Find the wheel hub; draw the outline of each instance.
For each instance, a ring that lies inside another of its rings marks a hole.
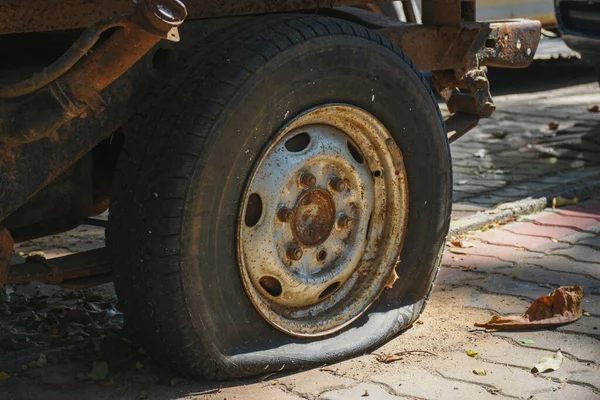
[[[291,226],[294,238],[303,245],[309,247],[318,246],[327,240],[334,225],[335,221],[335,203],[330,193],[322,189],[310,189],[305,192],[299,197],[297,201]]]
[[[329,105],[310,110],[290,122],[272,141],[256,164],[245,190],[239,218],[238,235],[238,253],[241,277],[247,294],[258,311],[270,324],[289,334],[302,337],[321,336],[337,331],[353,321],[373,303],[393,276],[406,226],[408,193],[404,167],[400,151],[383,125],[371,115],[355,107],[342,105]]]

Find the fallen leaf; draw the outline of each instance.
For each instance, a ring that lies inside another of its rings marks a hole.
[[[502,139],[506,137],[507,133],[508,132],[500,131],[495,131],[493,132],[492,133],[493,137],[498,139]]]
[[[463,251],[458,250],[454,248],[449,248],[448,251],[455,254],[464,255],[466,255],[469,254]]]
[[[476,358],[477,357],[479,353],[476,351],[472,349],[470,349],[467,351],[467,355],[470,357]]]
[[[558,122],[554,121],[553,121],[548,124],[548,128],[551,130],[557,130],[559,128],[560,124]]]
[[[464,185],[468,183],[470,181],[466,180],[459,180],[461,181],[457,181],[456,184],[459,185]]]
[[[589,113],[590,112],[596,112],[594,113],[600,112],[600,105],[593,105],[588,108]]]
[[[418,325],[422,325],[425,323],[423,322],[425,321],[420,320],[416,321],[416,324]]]
[[[28,253],[28,257],[33,257],[37,256],[40,257],[44,257],[45,259],[45,252],[43,251],[33,251]]]
[[[553,209],[570,205],[575,205],[579,203],[579,199],[576,197],[572,199],[567,198],[560,196],[556,196],[558,197],[553,198],[552,207]]]
[[[368,391],[368,390],[365,389],[363,394],[362,397],[369,397],[370,395]]]
[[[559,242],[558,239],[554,238],[551,238],[551,241],[555,243],[558,243]]]
[[[473,270],[473,267],[471,266],[464,266],[466,267],[461,267],[461,270],[465,272],[469,272]]]
[[[0,382],[6,381],[6,380],[10,379],[10,375],[5,372],[1,371],[0,374]]]
[[[142,362],[138,361],[137,361],[135,365],[136,365],[136,369],[140,370],[144,368],[144,364]]]
[[[520,342],[524,344],[534,344],[535,342],[534,340],[527,338],[522,338],[524,339],[519,339]]]
[[[475,326],[489,329],[506,330],[522,329],[543,328],[566,324],[578,320],[582,315],[582,308],[581,304],[583,295],[583,287],[579,286],[571,286],[567,287],[561,287],[557,289],[549,295],[541,297],[534,301],[524,315],[515,315],[504,317],[495,314],[487,323],[481,324],[475,323]]]
[[[475,246],[471,243],[467,241],[457,240],[455,240],[450,242],[451,246],[458,248],[471,248]]]
[[[490,387],[486,388],[486,391],[493,395],[498,395],[502,390],[502,388],[488,388]]]
[[[487,375],[487,371],[484,369],[475,369],[474,368],[473,373],[480,376],[485,376]]]
[[[591,315],[589,312],[585,312],[581,315],[588,317],[592,316]]]
[[[532,370],[533,373],[541,373],[553,371],[559,369],[561,365],[563,360],[563,355],[559,349],[555,354],[550,355],[544,358],[534,365],[534,367]]]
[[[392,273],[389,278],[387,283],[386,283],[385,287],[391,290],[394,284],[399,278],[398,274],[397,274],[395,269],[393,269]]]
[[[107,377],[109,373],[109,368],[107,362],[103,361],[94,361],[93,363],[93,367],[91,372],[87,374],[87,377],[92,380],[96,381],[105,380]]]
[[[392,354],[384,353],[377,354],[373,354],[376,360],[383,363],[389,363],[397,361],[402,360],[405,355],[418,353],[429,354],[427,355],[438,356],[431,352],[423,350],[412,350],[410,351],[404,351]]]

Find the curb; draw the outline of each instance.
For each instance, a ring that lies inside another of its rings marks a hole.
[[[560,196],[567,198],[578,198],[582,201],[591,198],[600,193],[600,182],[595,182],[590,184],[573,187],[537,198],[529,198],[507,203],[503,203],[490,210],[482,211],[470,216],[459,219],[451,222],[450,230],[447,237],[451,237],[480,229],[493,223],[505,222],[523,215],[538,213],[549,207],[552,207],[553,198]]]

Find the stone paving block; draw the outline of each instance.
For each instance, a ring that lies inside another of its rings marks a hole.
[[[523,347],[527,347],[555,352],[560,348],[564,355],[573,356],[581,362],[593,364],[600,362],[600,342],[598,339],[586,336],[546,330],[540,331],[531,331],[526,333],[527,337],[535,341],[535,344],[522,344]],[[494,333],[495,336],[509,338],[517,341],[523,337],[524,332],[506,331],[499,331]]]
[[[329,391],[318,397],[319,400],[336,400],[359,399],[370,399],[393,400],[407,398],[390,394],[381,386],[371,383],[360,383],[351,388]]]
[[[498,397],[491,394],[483,387],[479,385],[447,379],[431,373],[424,369],[414,369],[400,373],[385,373],[377,375],[372,380],[383,383],[392,388],[398,394],[409,398],[428,399],[460,400],[469,399],[478,399],[487,400],[498,399]]]
[[[582,240],[577,243],[583,245],[588,245],[594,247],[598,249],[600,249],[600,235],[596,235],[598,236],[593,236]]]
[[[466,255],[471,255],[484,256],[490,258],[495,258],[504,261],[504,265],[510,265],[510,263],[517,263],[527,258],[534,258],[543,257],[545,253],[536,252],[525,250],[520,247],[502,246],[482,242],[475,240],[469,242],[475,247],[456,249],[452,250],[452,254],[463,257]],[[493,259],[488,261],[493,262]]]
[[[574,261],[561,255],[552,254],[542,257],[525,258],[521,260],[521,264],[531,264],[541,266],[547,269],[555,271],[588,275],[596,279],[600,279],[600,268],[597,264],[591,263]]]
[[[527,310],[531,303],[531,300],[523,300],[513,296],[507,296],[496,294],[483,293],[469,287],[470,292],[465,305],[467,307],[482,309],[492,311],[502,315],[515,314],[522,314]]]
[[[538,225],[531,222],[516,222],[500,228],[503,230],[520,235],[525,235],[552,238],[558,239],[578,232],[579,231],[566,227],[548,226]]]
[[[573,323],[556,328],[557,331],[572,333],[576,333],[588,335],[593,336],[600,339],[600,318],[592,316],[588,317],[583,315],[580,319]],[[588,312],[593,313],[587,308],[585,301],[583,306],[584,312]]]
[[[230,400],[265,400],[269,399],[286,400],[300,400],[304,397],[287,392],[277,387],[267,383],[262,385],[242,386],[223,389],[220,392],[212,394],[206,394],[195,396],[185,396],[185,399],[204,400],[221,400],[225,399]]]
[[[490,244],[504,246],[521,247],[531,251],[535,251],[542,248],[547,251],[569,247],[567,243],[553,242],[550,238],[538,236],[521,235],[517,235],[499,229],[499,230],[494,229],[483,232],[478,232],[472,236]]]
[[[526,264],[519,264],[519,265],[509,269],[505,269],[498,272],[523,281],[535,282],[539,285],[548,285],[555,287],[570,285],[581,285],[588,289],[600,289],[600,281],[596,279],[592,279],[586,276],[578,274],[553,271],[536,265]],[[553,290],[550,286],[547,290]]]
[[[438,275],[437,279],[436,284],[439,284],[451,286],[463,286],[470,282],[486,279],[484,274],[477,274],[470,272],[464,271],[460,269],[456,268],[449,268],[443,267]]]
[[[571,218],[589,218],[594,219],[600,223],[600,211],[587,211],[585,208],[580,210],[556,210],[559,215]]]
[[[548,351],[525,347],[510,341],[505,340],[501,338],[492,336],[488,337],[474,345],[473,349],[479,352],[479,358],[484,361],[491,363],[504,365],[519,368],[524,372],[530,374],[535,364],[545,357],[553,353]],[[594,367],[565,357],[561,366],[558,370],[541,374],[540,375],[545,378],[549,377],[556,381],[563,382],[570,380],[575,375],[592,371]],[[528,332],[523,331],[517,336],[517,340],[524,339],[532,339]]]
[[[467,285],[477,287],[486,292],[491,293],[510,295],[534,300],[549,293],[549,289],[541,287],[537,283],[522,282],[503,275],[489,275],[482,279],[475,280],[466,283]]]
[[[502,389],[501,393],[508,396],[523,398],[527,398],[532,394],[546,391],[550,391],[559,387],[559,383],[539,377],[537,377],[522,369],[499,364],[493,364],[480,359],[475,359],[466,355],[466,348],[464,353],[451,353],[447,355],[448,360],[438,362],[435,367],[438,373],[443,377],[456,380],[494,387]],[[485,369],[488,374],[484,376],[480,376],[473,373],[474,369]]]
[[[541,216],[535,219],[534,223],[541,225],[557,226],[568,227],[577,230],[585,230],[591,227],[598,225],[598,221],[592,218],[572,218],[555,214],[553,215],[547,215]]]
[[[577,245],[574,245],[568,248],[556,250],[551,253],[553,254],[557,254],[566,256],[574,260],[583,262],[594,263],[600,267],[600,250],[595,249],[590,247]]]
[[[576,206],[571,209],[575,210],[584,210],[590,212],[594,214],[600,214],[600,201],[590,201],[583,203]]]
[[[600,391],[600,372],[597,368],[596,370],[580,374],[574,375],[571,380],[571,383],[586,385],[590,385],[594,387],[596,391]],[[600,399],[600,396],[596,397]]]
[[[488,271],[497,268],[502,268],[513,265],[510,262],[501,260],[497,258],[488,256],[482,256],[475,254],[460,254],[458,253],[464,249],[453,249],[454,252],[446,251],[443,256],[442,265],[450,267],[454,266],[463,267],[470,267],[479,269],[481,271]]]
[[[533,395],[530,400],[598,400],[600,394],[596,393],[590,389],[574,384],[567,384],[554,391],[541,393]]]
[[[322,393],[329,391],[348,388],[356,384],[356,381],[342,376],[337,376],[330,373],[315,369],[279,378],[278,377],[279,384],[285,386],[287,390],[305,397],[309,397],[316,398]]]

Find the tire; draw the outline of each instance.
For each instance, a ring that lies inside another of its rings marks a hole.
[[[111,202],[107,241],[113,261],[115,285],[128,325],[133,327],[146,350],[155,358],[186,375],[222,379],[321,365],[365,353],[389,340],[417,320],[434,282],[450,220],[452,188],[450,150],[440,113],[431,90],[409,58],[387,40],[358,25],[330,18],[288,15],[256,18],[248,25],[226,33],[227,40],[213,40],[181,80],[168,91],[136,133],[129,134],[120,159]],[[252,304],[240,278],[236,240],[239,212],[254,164],[283,125],[314,106],[345,103],[372,115],[388,129],[404,159],[408,192],[407,226],[398,264],[392,265],[401,279],[389,285],[365,311],[334,332],[310,338],[287,334],[266,321]]]

